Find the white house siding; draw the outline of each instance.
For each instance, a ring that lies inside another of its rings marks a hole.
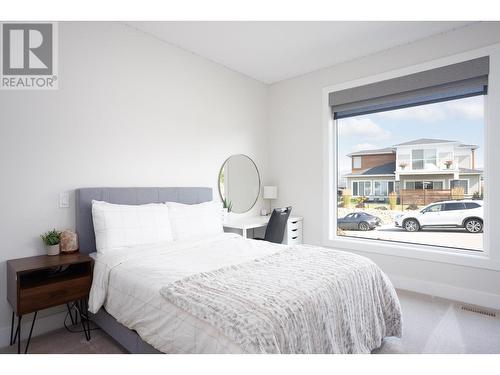
[[[471,169],[473,168],[472,163],[472,150],[469,148],[457,148],[455,149],[455,153],[454,160],[455,166],[457,166],[460,168],[464,168]]]

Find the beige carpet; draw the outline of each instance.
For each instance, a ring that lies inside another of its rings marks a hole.
[[[403,311],[403,335],[401,339],[391,338],[386,339],[381,348],[373,352],[382,353],[453,353],[457,354],[466,353],[500,353],[500,312],[496,310],[496,317],[491,317],[468,311],[462,310],[462,303],[404,291],[398,291]]]
[[[467,311],[463,311],[460,303],[404,291],[398,291],[403,311],[403,335],[402,339],[392,338],[386,339],[381,348],[377,349],[374,353],[500,353],[500,313],[495,317],[490,317]],[[121,346],[105,333],[99,330],[92,331],[92,338],[90,342],[85,341],[83,333],[69,333],[64,328],[32,339],[29,353],[49,353],[116,354],[126,352]],[[15,353],[17,346],[0,349],[0,353]]]

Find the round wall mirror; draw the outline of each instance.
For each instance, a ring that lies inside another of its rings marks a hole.
[[[255,204],[258,198],[260,191],[260,176],[256,165],[251,158],[242,154],[237,154],[229,157],[222,166],[219,175],[219,192],[222,200],[226,202],[232,212],[237,213],[244,213],[250,210]]]

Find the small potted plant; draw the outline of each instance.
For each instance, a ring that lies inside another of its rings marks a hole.
[[[61,233],[54,229],[45,233],[40,236],[42,240],[46,247],[47,254],[50,255],[58,255],[59,253],[59,249],[60,237]]]
[[[444,163],[446,167],[446,169],[450,169],[450,168],[453,163],[453,161],[451,160],[446,160]]]
[[[399,165],[399,167],[403,170],[405,169],[408,164],[405,162],[401,162]]]

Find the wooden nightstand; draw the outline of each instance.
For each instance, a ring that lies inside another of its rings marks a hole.
[[[19,354],[21,350],[21,321],[23,315],[35,312],[25,350],[27,352],[38,310],[76,301],[82,325],[86,338],[90,341],[90,329],[85,316],[82,312],[86,305],[86,299],[90,291],[92,280],[92,260],[89,256],[78,253],[53,256],[44,255],[17,259],[7,261],[7,299],[13,309],[11,327],[10,344],[13,345],[17,341]],[[18,318],[17,328],[14,335],[14,313]]]

